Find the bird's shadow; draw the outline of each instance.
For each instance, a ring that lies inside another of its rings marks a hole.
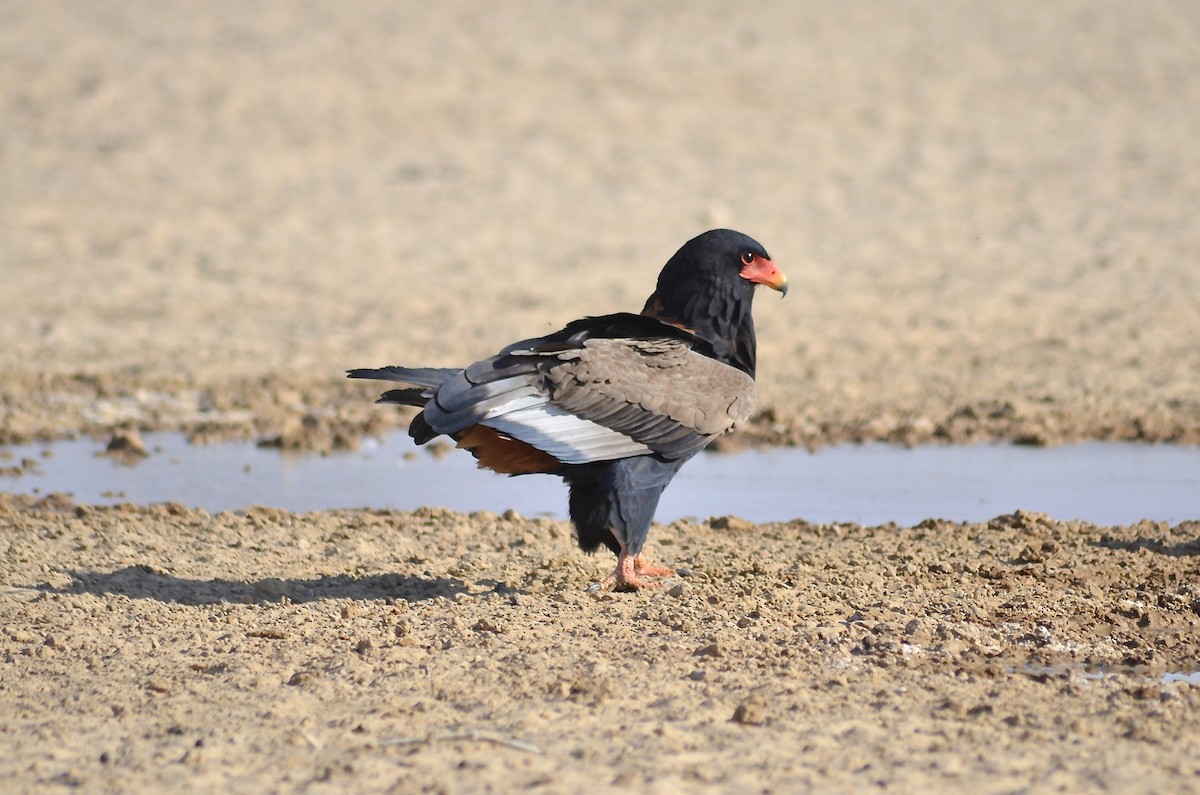
[[[131,566],[110,572],[88,571],[68,571],[74,582],[62,587],[43,584],[34,587],[42,592],[64,594],[122,595],[132,599],[143,599],[194,606],[223,603],[265,603],[287,601],[299,603],[333,599],[419,601],[471,593],[466,583],[458,578],[434,577],[413,577],[395,574],[361,576],[333,575],[302,579],[267,578],[248,582],[220,578],[204,580],[179,577],[147,566]],[[499,592],[508,587],[498,582],[492,590]]]

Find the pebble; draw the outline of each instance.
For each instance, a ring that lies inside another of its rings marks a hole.
[[[751,695],[736,707],[731,719],[734,722],[744,725],[763,725],[766,721],[766,702],[761,696]]]
[[[501,633],[503,630],[497,624],[493,623],[490,619],[485,617],[478,620],[472,628],[478,632],[485,632],[497,634]]]

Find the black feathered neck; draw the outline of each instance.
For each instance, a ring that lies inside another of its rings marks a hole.
[[[684,244],[666,264],[659,275],[656,290],[647,300],[641,313],[688,330],[712,347],[707,354],[754,377],[756,362],[756,340],[751,310],[755,284],[740,276],[743,253],[750,253],[769,260],[768,254],[757,241],[737,231],[721,229],[704,233]]]

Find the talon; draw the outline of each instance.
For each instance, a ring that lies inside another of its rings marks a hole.
[[[634,568],[636,572],[647,576],[662,577],[676,576],[676,570],[669,568],[656,566],[650,563],[641,553],[634,557]]]
[[[673,576],[675,571],[668,568],[653,566],[641,554],[629,555],[623,551],[618,557],[618,563],[612,574],[605,578],[600,587],[604,590],[612,589],[617,590],[658,589],[663,587],[661,583],[643,579],[639,575],[654,577]]]

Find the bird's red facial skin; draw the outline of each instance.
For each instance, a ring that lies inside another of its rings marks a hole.
[[[772,260],[753,254],[748,253],[742,256],[744,264],[740,271],[741,277],[753,283],[767,286],[786,295],[787,289],[787,278]]]

